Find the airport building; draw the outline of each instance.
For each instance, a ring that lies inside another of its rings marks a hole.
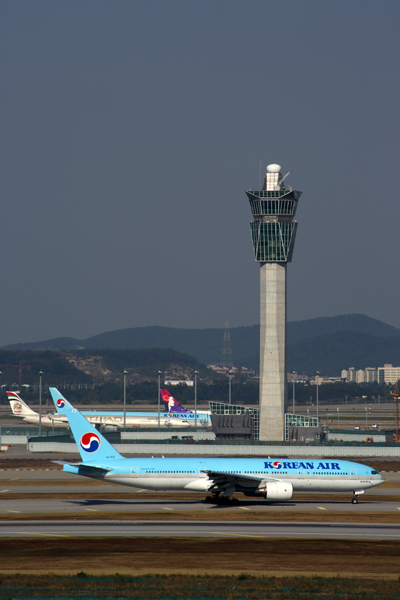
[[[353,367],[341,370],[341,378],[347,382],[362,383],[370,383],[377,382],[381,384],[393,384],[400,380],[400,367],[395,367],[391,364],[383,364],[385,366],[376,368],[369,367],[365,369],[361,369],[357,370]]]
[[[250,225],[255,259],[260,265],[260,347],[259,408],[259,439],[265,441],[283,441],[285,437],[285,411],[287,379],[286,362],[286,325],[287,321],[286,298],[287,262],[291,263],[297,227],[297,222],[293,222],[301,192],[285,186],[284,182],[288,174],[282,177],[280,165],[275,164],[268,165],[262,189],[246,191],[254,221]]]
[[[400,380],[400,367],[395,367],[391,364],[385,364],[384,367],[380,367],[377,369],[378,373],[378,383],[394,384]]]

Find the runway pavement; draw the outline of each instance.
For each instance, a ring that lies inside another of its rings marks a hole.
[[[0,470],[0,518],[13,519],[0,522],[0,537],[42,536],[142,536],[227,537],[231,536],[258,537],[368,539],[392,540],[400,539],[400,524],[356,523],[358,515],[365,514],[364,520],[374,519],[373,512],[383,521],[387,518],[381,513],[392,513],[391,520],[397,520],[393,514],[400,515],[400,472],[385,473],[386,483],[365,493],[357,505],[350,504],[352,494],[295,494],[291,502],[269,503],[262,499],[246,498],[239,494],[240,505],[220,506],[204,502],[205,494],[185,493],[181,492],[161,494],[135,488],[105,483],[65,473],[58,469]],[[343,519],[351,523],[305,523],[256,521],[257,515],[251,513],[276,515],[278,511],[284,518],[286,512],[293,521],[293,513],[315,515],[315,521],[325,520],[324,514],[336,514],[330,520],[339,519],[341,513],[346,515]],[[160,513],[167,515],[177,514],[174,521],[140,521],[141,515],[148,519],[160,519]],[[130,521],[106,520],[119,516],[125,520],[128,513]],[[40,516],[47,521],[31,521],[32,516]],[[206,520],[199,522],[199,515],[204,514]],[[196,520],[190,518],[190,513],[196,513]],[[185,521],[180,520],[183,513],[187,516]],[[64,521],[48,520],[59,519],[62,514]],[[71,520],[78,515],[80,520]]]
[[[171,522],[111,521],[95,522],[91,521],[47,522],[16,522],[0,523],[0,537],[50,536],[61,537],[204,537],[287,538],[309,538],[365,540],[400,540],[400,525],[348,524],[293,523],[227,522]]]
[[[261,498],[254,499],[238,495],[240,506],[218,506],[203,502],[206,495],[182,492],[159,494],[131,487],[105,483],[64,473],[60,470],[38,470],[14,470],[0,471],[0,516],[53,513],[67,513],[102,512],[115,513],[128,511],[132,513],[166,511],[198,511],[217,512],[222,509],[232,511],[249,512],[253,510],[271,512],[305,511],[364,512],[400,512],[400,473],[392,473],[385,484],[368,491],[360,497],[360,502],[356,505],[351,504],[352,494],[295,494],[292,502],[268,503]]]
[[[31,498],[27,495],[21,494],[21,499],[7,498],[7,491],[0,493],[0,516],[42,514],[62,514],[75,513],[82,514],[90,512],[94,517],[96,513],[114,513],[129,512],[133,514],[155,512],[196,512],[201,511],[218,514],[221,510],[236,513],[241,513],[245,512],[250,515],[252,511],[273,512],[279,511],[281,513],[296,511],[300,512],[311,511],[320,512],[324,511],[353,513],[374,512],[378,513],[387,512],[400,513],[400,502],[382,501],[374,501],[372,497],[363,499],[356,505],[346,500],[335,499],[334,495],[327,495],[325,499],[315,500],[311,493],[308,500],[296,500],[294,496],[293,501],[269,503],[262,499],[242,499],[239,505],[232,506],[209,504],[202,499],[186,499],[177,493],[176,499],[172,499],[170,494],[163,498],[152,499],[147,497],[148,493],[137,493],[130,496],[125,495],[121,498],[117,496],[109,497],[94,495],[85,498],[77,496],[72,497],[52,498],[45,495],[41,498]]]

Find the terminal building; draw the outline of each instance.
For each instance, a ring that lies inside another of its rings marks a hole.
[[[254,221],[250,225],[255,259],[260,265],[260,357],[259,396],[259,439],[265,441],[285,441],[285,407],[287,395],[286,344],[286,325],[287,321],[286,300],[287,263],[291,262],[292,258],[297,228],[297,224],[294,220],[301,192],[284,185],[287,174],[282,176],[280,164],[269,164],[267,168],[262,190],[250,190],[246,191]]]
[[[256,408],[210,401],[212,428],[217,440],[260,440],[260,410]],[[303,415],[297,415],[290,413],[286,413],[284,417],[284,436],[283,441],[287,442],[292,441],[321,441],[321,430],[317,418]]]

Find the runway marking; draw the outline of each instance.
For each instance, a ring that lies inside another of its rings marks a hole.
[[[225,535],[237,537],[242,537],[261,538],[265,538],[265,536],[263,536],[247,534],[228,533],[222,532],[211,532],[212,534],[219,535]]]
[[[0,493],[6,492],[10,491],[6,489],[5,490],[1,490]]]
[[[246,510],[251,510],[249,508],[245,507],[238,507],[241,509]]]
[[[164,510],[167,510],[174,511],[174,509],[166,507],[163,507]]]
[[[32,536],[37,535],[37,536],[56,537],[72,537],[68,535],[56,534],[42,533],[30,532],[17,532],[18,534]]]
[[[400,507],[397,507],[398,510],[400,510]]]
[[[84,510],[89,511],[99,512],[98,511],[98,509],[92,509],[88,508]]]
[[[15,513],[19,513],[22,511],[12,510],[7,510],[7,512]]]
[[[9,481],[12,481],[17,480],[20,478],[14,478]]]
[[[318,509],[323,510],[328,510],[326,508],[322,507],[317,507]]]

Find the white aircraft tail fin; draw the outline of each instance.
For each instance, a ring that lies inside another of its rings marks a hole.
[[[20,397],[16,392],[10,391],[6,391],[8,398],[13,414],[17,416],[22,416],[24,417],[30,415],[36,415],[37,413],[30,408]]]

